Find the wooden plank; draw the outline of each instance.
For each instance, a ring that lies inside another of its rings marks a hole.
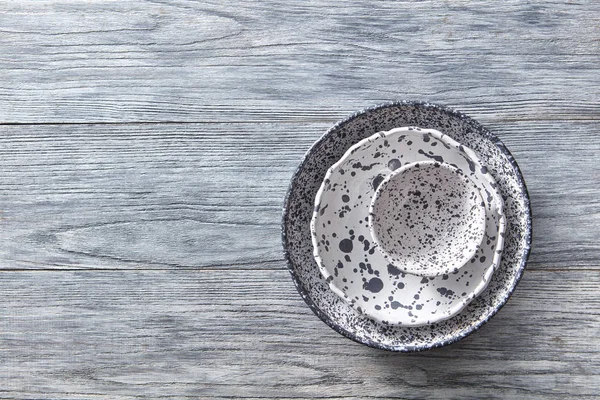
[[[574,2],[544,1],[533,4],[519,1],[496,2],[478,1],[465,2],[411,1],[375,4],[371,1],[329,1],[298,5],[276,0],[235,3],[215,1],[93,1],[53,0],[32,3],[10,0],[0,3],[0,123],[181,121],[194,122],[220,121],[291,122],[338,119],[359,108],[390,99],[425,99],[458,107],[485,121],[598,119],[600,109],[598,64],[600,3],[594,1]]]
[[[0,396],[28,398],[82,398],[90,396],[196,397],[256,397],[260,398],[301,397],[339,398],[350,395],[360,398],[520,398],[563,399],[576,395],[580,398],[595,398],[600,390],[600,343],[597,339],[600,332],[600,276],[596,271],[528,272],[507,306],[480,331],[450,347],[417,354],[397,354],[371,349],[343,338],[320,321],[299,298],[287,271],[230,271],[5,271],[0,274]]]
[[[303,154],[327,127],[326,123],[299,124],[166,124],[1,126],[0,131],[0,242],[0,269],[95,268],[122,269],[190,268],[283,268],[279,228],[282,201],[291,176]],[[534,239],[531,268],[596,268],[599,255],[600,197],[598,191],[600,141],[594,122],[545,122],[525,121],[491,125],[511,149],[521,166],[531,193],[534,218]]]

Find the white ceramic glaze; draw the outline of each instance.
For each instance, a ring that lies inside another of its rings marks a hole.
[[[473,152],[436,130],[407,127],[378,133],[355,144],[328,171],[315,199],[315,208],[311,222],[311,233],[315,260],[333,292],[348,302],[355,310],[379,322],[390,325],[418,326],[444,320],[456,314],[484,289],[499,260],[503,244],[504,218],[502,211],[502,200],[495,188],[495,182]],[[406,273],[385,258],[372,241],[368,221],[369,207],[375,191],[388,175],[408,163],[430,161],[449,164],[460,170],[472,180],[479,189],[485,203],[486,215],[485,235],[476,254],[464,267],[433,278],[429,278]]]
[[[423,161],[406,164],[392,172],[380,185],[373,196],[369,210],[369,226],[373,240],[387,261],[404,272],[420,276],[433,277],[449,273],[461,267],[474,257],[484,236],[486,223],[485,216],[485,204],[476,185],[459,169],[448,164],[435,161]]]

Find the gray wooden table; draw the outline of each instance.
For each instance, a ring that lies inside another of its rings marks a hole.
[[[344,1],[297,2],[277,1],[150,1],[4,0],[0,10],[0,398],[100,399],[167,398],[489,398],[591,399],[600,397],[600,4],[595,0],[540,2],[434,1],[412,2]],[[478,332],[453,346],[417,354],[395,354],[368,348],[341,337],[314,316],[296,292],[282,258],[279,230],[282,200],[292,173],[309,146],[333,123],[359,108],[394,99],[420,99],[442,103],[466,112],[495,132],[513,152],[529,185],[534,217],[534,248],[524,278],[506,307]]]

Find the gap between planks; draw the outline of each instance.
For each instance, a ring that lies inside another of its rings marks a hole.
[[[196,268],[192,267],[176,267],[134,268],[124,269],[126,268],[88,267],[70,267],[66,268],[62,267],[18,268],[6,268],[0,269],[0,273],[21,272],[93,272],[97,271],[124,272],[167,271],[191,271],[201,273],[219,272],[246,273],[249,271],[285,271],[289,269],[284,266],[277,268],[264,267],[234,268],[235,264],[227,267],[200,267]],[[545,273],[566,272],[599,272],[598,268],[579,268],[575,267],[561,268],[548,268],[529,266],[525,268],[525,272]],[[266,263],[285,262],[283,260],[279,261],[271,261]],[[248,267],[244,263],[243,267]]]
[[[292,117],[287,120],[274,120],[270,119],[258,120],[238,120],[226,121],[208,120],[186,121],[99,121],[77,122],[0,122],[0,126],[65,126],[88,125],[92,126],[97,125],[127,126],[138,125],[174,125],[211,124],[239,125],[248,124],[268,124],[272,123],[283,124],[320,123],[328,123],[332,124],[339,120],[343,119],[353,112],[341,113],[338,118],[309,118],[295,119]],[[497,118],[494,123],[535,122],[551,122],[555,121],[568,122],[572,121],[585,122],[589,122],[600,121],[600,117],[575,117],[563,118],[559,117],[529,118]],[[468,114],[472,117],[474,115]]]

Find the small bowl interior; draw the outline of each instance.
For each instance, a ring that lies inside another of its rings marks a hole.
[[[373,240],[389,262],[402,271],[420,276],[433,277],[457,270],[469,261],[477,251],[485,234],[485,206],[479,190],[471,180],[458,169],[449,164],[427,161],[408,164],[395,171],[383,181],[375,193],[369,211],[369,223]]]

